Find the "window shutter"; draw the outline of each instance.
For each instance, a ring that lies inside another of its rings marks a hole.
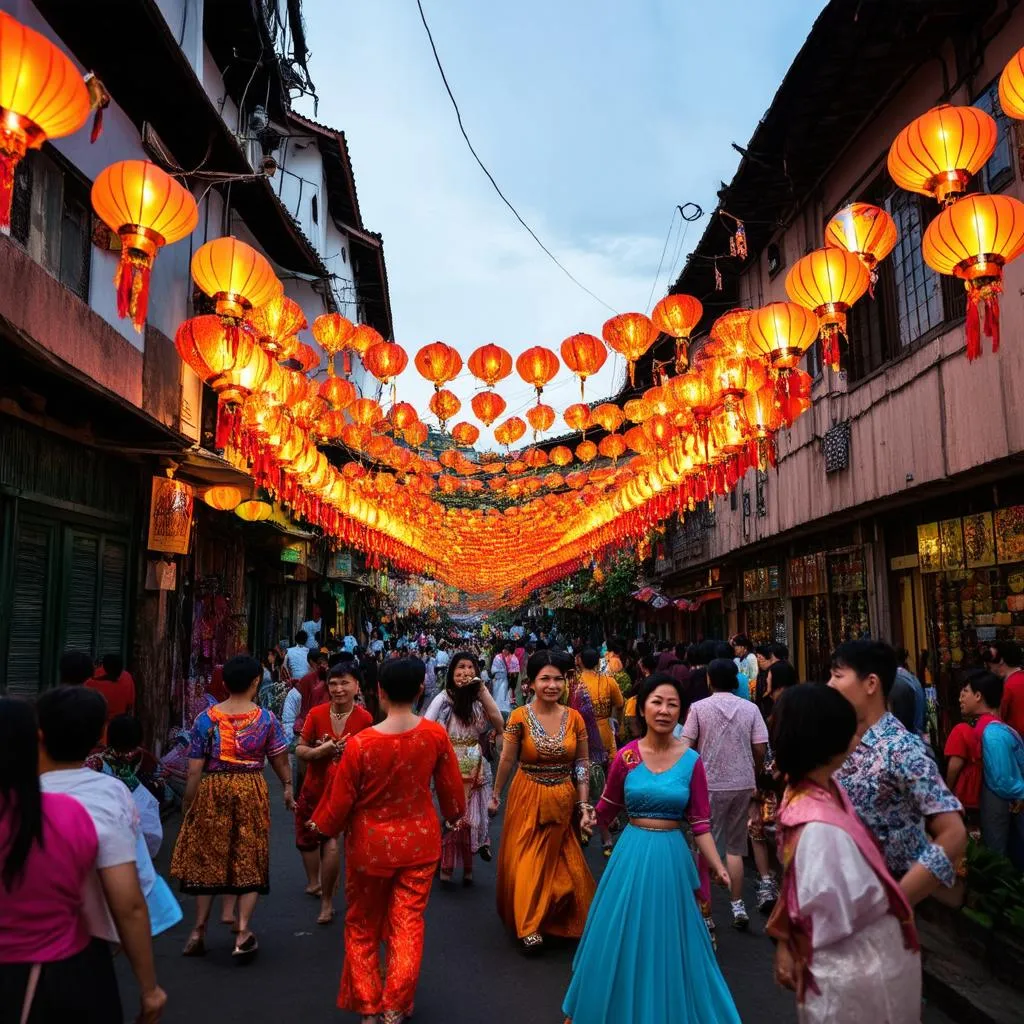
[[[22,521],[18,524],[13,553],[14,582],[11,607],[10,638],[6,669],[6,691],[8,695],[32,698],[38,695],[43,683],[43,638],[50,636],[45,627],[49,570],[53,538],[53,530],[45,525]]]
[[[99,581],[98,564],[100,540],[96,534],[73,531],[68,532],[68,573],[65,583],[66,587],[65,614],[63,634],[63,649],[83,651],[95,658],[97,654],[95,631],[96,613]]]
[[[109,652],[124,652],[125,619],[128,587],[127,583],[128,549],[127,543],[106,538],[103,543],[100,596],[98,643],[98,653],[100,657]]]

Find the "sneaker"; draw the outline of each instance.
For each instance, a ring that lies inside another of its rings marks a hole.
[[[778,887],[774,877],[769,875],[761,878],[758,883],[756,893],[756,899],[759,912],[766,914],[772,910],[779,896]]]
[[[731,906],[733,917],[733,927],[738,930],[743,931],[747,930],[750,922],[748,914],[743,899],[731,901]]]

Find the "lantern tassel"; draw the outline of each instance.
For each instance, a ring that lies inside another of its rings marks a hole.
[[[117,293],[117,309],[119,318],[131,318],[135,330],[141,334],[147,317],[152,265],[152,259],[146,254],[132,248],[123,248],[120,259],[114,278],[114,282]]]
[[[980,322],[980,296],[976,293],[970,293],[968,301],[965,326],[967,359],[972,362],[981,355]]]
[[[0,147],[0,227],[9,228],[14,186],[15,171],[22,154],[16,152],[12,153]]]
[[[838,371],[840,367],[839,330],[834,324],[828,324],[823,327],[821,340],[822,350],[822,359],[825,364],[829,365],[831,369]]]

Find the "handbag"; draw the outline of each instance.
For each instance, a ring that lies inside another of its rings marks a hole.
[[[22,1008],[20,1020],[20,1024],[28,1024],[35,995],[41,973],[42,964],[38,963],[34,963],[31,967],[28,977]]]

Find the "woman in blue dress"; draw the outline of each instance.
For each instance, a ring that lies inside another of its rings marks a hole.
[[[655,673],[642,682],[637,703],[638,717],[646,727],[643,737],[624,746],[615,757],[597,811],[598,824],[608,824],[624,809],[629,819],[602,877],[574,960],[573,976],[562,1007],[568,1024],[740,1024],[739,1014],[719,968],[696,898],[700,885],[694,861],[680,826],[685,815],[690,824],[700,853],[710,866],[712,877],[725,887],[729,880],[710,833],[710,809],[705,771],[698,755],[673,736],[685,699],[678,681],[664,673]]]

